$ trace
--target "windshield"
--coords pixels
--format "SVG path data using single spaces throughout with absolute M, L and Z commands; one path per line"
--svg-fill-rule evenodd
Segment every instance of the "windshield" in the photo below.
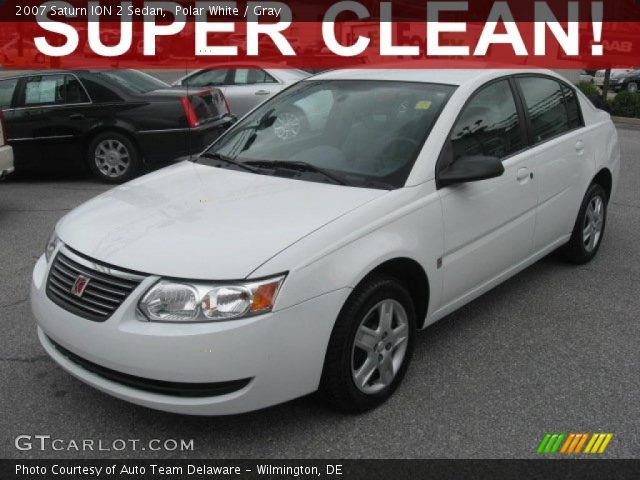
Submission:
M 135 70 L 109 70 L 97 72 L 97 74 L 116 84 L 130 93 L 138 94 L 142 94 L 161 89 L 168 88 L 168 84 L 145 73 Z
M 403 186 L 428 135 L 455 87 L 435 84 L 387 81 L 313 80 L 300 82 L 255 110 L 214 143 L 198 162 L 219 167 L 247 170 L 255 173 L 364 187 L 391 189 Z

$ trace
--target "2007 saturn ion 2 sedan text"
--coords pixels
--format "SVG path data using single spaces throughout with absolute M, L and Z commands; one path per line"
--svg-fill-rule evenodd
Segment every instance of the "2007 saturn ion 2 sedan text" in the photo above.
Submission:
M 571 262 L 586 263 L 596 255 L 604 235 L 608 204 L 617 184 L 620 154 L 616 131 L 607 113 L 597 110 L 580 92 L 551 72 L 514 70 L 488 71 L 395 71 L 363 70 L 328 72 L 293 85 L 248 114 L 194 160 L 173 165 L 102 194 L 62 218 L 34 270 L 31 297 L 41 343 L 52 358 L 72 375 L 113 396 L 153 408 L 189 414 L 232 414 L 262 408 L 319 390 L 335 406 L 355 413 L 383 403 L 398 386 L 409 364 L 417 331 L 438 320 L 559 247 Z M 278 117 L 295 109 L 300 119 L 294 136 Z

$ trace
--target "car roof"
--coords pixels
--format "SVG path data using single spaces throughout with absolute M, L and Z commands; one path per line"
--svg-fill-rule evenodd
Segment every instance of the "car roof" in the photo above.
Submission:
M 528 73 L 549 75 L 561 79 L 565 78 L 550 70 L 540 69 L 478 69 L 407 69 L 405 63 L 405 68 L 399 69 L 388 68 L 384 69 L 376 69 L 364 68 L 333 70 L 313 76 L 308 80 L 366 80 L 399 81 L 442 84 L 460 86 L 467 84 L 475 84 L 507 75 L 519 73 Z

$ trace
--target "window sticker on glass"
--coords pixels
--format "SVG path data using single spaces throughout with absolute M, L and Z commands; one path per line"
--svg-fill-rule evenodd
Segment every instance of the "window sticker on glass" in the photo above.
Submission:
M 416 105 L 415 106 L 415 110 L 428 110 L 432 106 L 432 102 L 427 100 L 421 100 L 423 101 L 418 101 Z
M 56 97 L 57 80 L 42 80 L 44 81 L 29 83 L 26 85 L 25 100 L 25 104 L 55 103 Z

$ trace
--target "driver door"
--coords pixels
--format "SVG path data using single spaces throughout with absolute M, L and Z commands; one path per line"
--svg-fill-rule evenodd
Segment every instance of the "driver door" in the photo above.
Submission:
M 524 114 L 516 101 L 515 90 L 510 79 L 502 79 L 483 86 L 474 94 L 463 109 L 454 126 L 438 163 L 438 170 L 464 156 L 479 155 L 496 157 L 502 160 L 505 171 L 500 177 L 448 186 L 439 189 L 443 211 L 445 251 L 443 258 L 444 284 L 443 309 L 458 302 L 464 303 L 482 286 L 513 269 L 531 254 L 535 223 L 537 194 L 526 137 Z

